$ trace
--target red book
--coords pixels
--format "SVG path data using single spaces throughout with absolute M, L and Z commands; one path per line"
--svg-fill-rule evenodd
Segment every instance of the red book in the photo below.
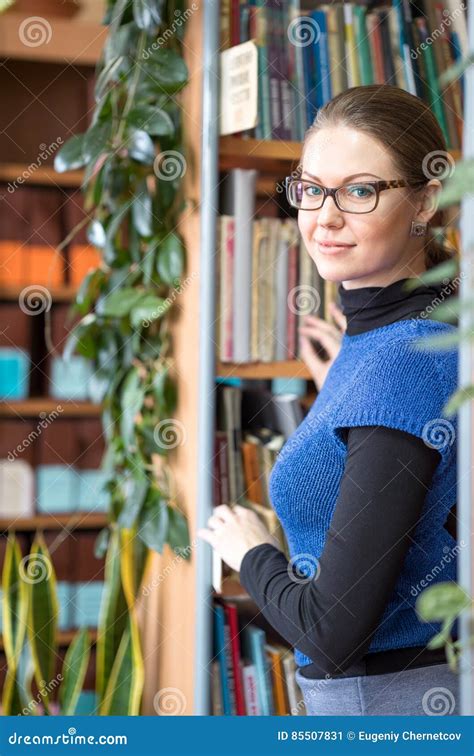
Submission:
M 232 663 L 235 687 L 236 714 L 245 716 L 246 712 L 243 683 L 242 677 L 238 619 L 237 608 L 235 604 L 226 602 L 224 607 L 229 625 L 231 645 L 231 651 Z

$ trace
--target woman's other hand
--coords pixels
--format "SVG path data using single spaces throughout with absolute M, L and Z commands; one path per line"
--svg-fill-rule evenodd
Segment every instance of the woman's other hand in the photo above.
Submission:
M 213 513 L 207 521 L 208 528 L 198 529 L 197 536 L 208 542 L 213 547 L 220 557 L 224 561 L 234 570 L 239 571 L 241 563 L 246 552 L 252 548 L 263 543 L 268 543 L 281 550 L 280 542 L 267 529 L 255 512 L 249 508 L 237 505 L 231 508 L 227 505 L 221 505 L 214 508 Z
M 300 341 L 300 357 L 305 363 L 309 370 L 319 392 L 329 370 L 340 350 L 342 337 L 347 327 L 347 321 L 340 308 L 334 303 L 330 303 L 329 307 L 336 325 L 327 322 L 321 318 L 313 315 L 306 315 L 304 319 L 304 325 L 298 328 Z M 316 341 L 322 346 L 329 358 L 325 360 L 318 354 L 312 341 Z

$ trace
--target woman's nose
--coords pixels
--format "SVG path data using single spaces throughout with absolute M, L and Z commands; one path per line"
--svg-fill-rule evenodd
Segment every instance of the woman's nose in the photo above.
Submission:
M 342 213 L 339 209 L 335 203 L 335 199 L 331 196 L 327 196 L 325 200 L 323 205 L 318 212 L 318 223 L 321 225 L 325 225 L 336 222 L 342 220 Z

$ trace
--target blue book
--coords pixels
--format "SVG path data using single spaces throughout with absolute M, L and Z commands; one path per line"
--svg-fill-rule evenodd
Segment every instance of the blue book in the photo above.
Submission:
M 218 659 L 221 686 L 223 715 L 232 715 L 236 714 L 235 699 L 235 694 L 233 684 L 233 679 L 229 663 L 231 650 L 228 635 L 228 626 L 225 620 L 225 613 L 222 606 L 216 604 L 213 606 L 214 620 L 214 654 Z
M 13 400 L 21 400 L 27 398 L 29 391 L 29 379 L 30 359 L 28 354 L 22 349 L 6 347 L 0 348 L 0 399 Z
M 270 663 L 265 649 L 266 639 L 266 635 L 265 631 L 254 625 L 248 624 L 243 632 L 243 641 L 244 653 L 251 661 L 255 665 L 257 681 L 257 691 L 262 715 L 272 715 L 276 712 L 274 711 L 273 690 Z
M 331 85 L 328 42 L 327 25 L 326 13 L 322 10 L 313 10 L 310 15 L 315 23 L 315 29 L 318 33 L 316 34 L 313 46 L 313 51 L 316 69 L 316 103 L 318 109 L 331 99 Z

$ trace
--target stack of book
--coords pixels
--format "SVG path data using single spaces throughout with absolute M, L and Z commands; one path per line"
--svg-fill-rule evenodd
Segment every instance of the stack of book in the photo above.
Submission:
M 245 715 L 249 716 L 270 715 L 306 715 L 303 698 L 295 679 L 296 668 L 292 649 L 279 643 L 269 643 L 266 632 L 251 622 L 240 631 L 237 605 L 231 601 L 215 602 L 213 609 L 214 625 L 214 657 L 211 668 L 212 714 L 217 715 Z
M 302 140 L 318 109 L 339 93 L 352 86 L 371 84 L 392 84 L 422 98 L 430 105 L 443 130 L 449 149 L 461 149 L 462 141 L 464 78 L 463 74 L 448 86 L 440 87 L 439 76 L 452 65 L 468 54 L 466 3 L 460 5 L 454 0 L 420 0 L 416 4 L 406 0 L 372 3 L 345 3 L 319 4 L 297 0 L 225 0 L 222 4 L 221 40 L 223 49 L 251 40 L 256 42 L 258 54 L 258 123 L 255 129 L 244 134 L 260 139 Z

